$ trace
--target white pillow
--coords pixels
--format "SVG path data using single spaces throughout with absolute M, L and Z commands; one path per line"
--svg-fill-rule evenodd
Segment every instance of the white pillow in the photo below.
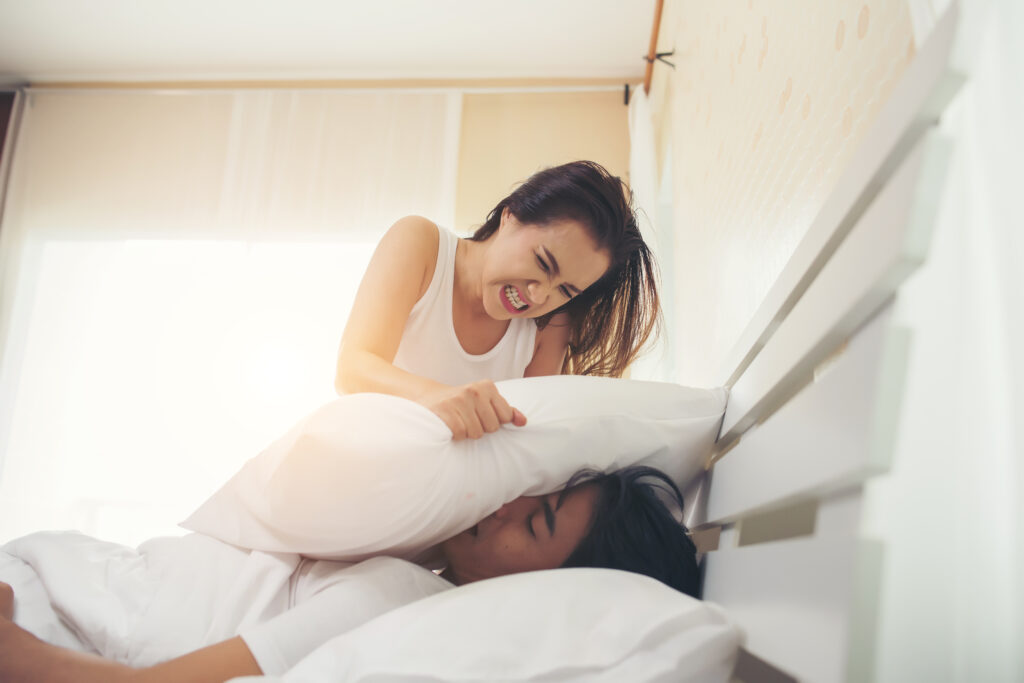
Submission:
M 539 495 L 559 489 L 573 473 L 585 466 L 609 472 L 638 462 L 660 468 L 682 484 L 698 473 L 717 433 L 726 400 L 725 389 L 694 389 L 673 384 L 580 376 L 551 376 L 497 382 L 499 392 L 528 417 L 526 427 L 507 426 L 478 440 L 452 441 L 448 427 L 431 411 L 412 401 L 381 394 L 350 394 L 324 405 L 250 461 L 183 523 L 184 527 L 245 548 L 275 552 L 295 552 L 316 558 L 358 561 L 381 553 L 422 561 L 427 550 L 476 523 L 508 501 L 523 495 Z
M 282 683 L 320 681 L 415 683 L 423 681 L 460 681 L 639 683 L 657 681 L 723 683 L 728 682 L 743 635 L 718 606 L 681 594 L 648 577 L 611 569 L 575 568 L 516 574 L 462 586 L 398 608 L 325 643 L 278 680 Z

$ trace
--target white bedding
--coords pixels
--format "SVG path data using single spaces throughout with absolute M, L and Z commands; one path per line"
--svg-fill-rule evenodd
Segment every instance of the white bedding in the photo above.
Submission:
M 289 579 L 301 559 L 298 555 L 248 552 L 198 534 L 154 539 L 134 549 L 102 541 L 72 532 L 41 532 L 5 544 L 0 559 L 0 579 L 15 586 L 15 622 L 44 640 L 137 666 L 153 664 L 236 635 L 239 629 L 285 610 L 289 597 Z
M 615 570 L 588 568 L 572 568 L 509 575 L 467 585 L 428 597 L 390 612 L 333 639 L 309 655 L 283 676 L 270 679 L 278 683 L 309 683 L 315 681 L 344 681 L 348 683 L 499 683 L 723 683 L 729 680 L 742 635 L 718 607 L 677 592 L 646 576 Z
M 508 576 L 441 592 L 393 609 L 381 609 L 380 584 L 354 582 L 346 604 L 357 610 L 370 605 L 381 615 L 337 637 L 316 632 L 316 647 L 289 672 L 258 680 L 315 683 L 333 681 L 540 681 L 570 683 L 628 680 L 638 683 L 661 681 L 727 681 L 742 635 L 720 609 L 677 592 L 650 578 L 614 570 L 577 568 Z M 93 539 L 74 532 L 43 532 L 12 541 L 0 550 L 0 579 L 15 586 L 15 622 L 49 642 L 137 666 L 153 664 L 234 636 L 285 611 L 295 598 L 297 569 L 304 560 L 295 554 L 245 551 L 201 535 L 154 539 L 134 549 Z M 376 558 L 370 562 L 410 564 L 393 558 Z M 295 609 L 277 618 L 290 619 Z
M 9 543 L 0 553 L 0 578 L 15 588 L 15 622 L 48 642 L 140 667 L 159 662 L 241 634 L 264 672 L 281 675 L 328 640 L 390 611 L 449 588 L 453 585 L 428 570 L 403 560 L 381 556 L 354 564 L 307 559 L 293 554 L 272 554 L 239 549 L 203 535 L 154 539 L 134 549 L 67 532 L 33 534 Z

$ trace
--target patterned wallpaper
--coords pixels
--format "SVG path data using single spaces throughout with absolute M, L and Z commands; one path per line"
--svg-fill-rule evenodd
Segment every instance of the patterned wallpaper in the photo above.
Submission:
M 659 50 L 675 50 L 676 70 L 657 65 L 651 94 L 662 159 L 670 153 L 674 210 L 674 264 L 677 287 L 666 302 L 675 321 L 678 380 L 698 385 L 720 382 L 717 371 L 801 239 L 850 156 L 915 52 L 910 16 L 905 0 L 721 0 L 667 0 L 659 40 Z

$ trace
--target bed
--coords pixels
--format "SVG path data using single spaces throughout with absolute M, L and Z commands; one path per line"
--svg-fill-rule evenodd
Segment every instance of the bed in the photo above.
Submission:
M 721 382 L 732 390 L 720 434 L 705 477 L 689 493 L 701 501 L 695 531 L 705 551 L 704 598 L 725 607 L 747 634 L 734 676 L 742 681 L 853 681 L 873 679 L 879 602 L 885 598 L 881 570 L 887 548 L 862 534 L 865 486 L 891 468 L 912 334 L 893 317 L 894 300 L 904 282 L 925 259 L 951 146 L 934 125 L 963 80 L 948 67 L 957 19 L 953 5 L 915 57 L 826 202 L 720 371 Z
M 849 681 L 872 679 L 885 546 L 862 535 L 865 485 L 890 469 L 912 336 L 893 318 L 893 302 L 902 284 L 924 260 L 951 145 L 933 125 L 963 80 L 948 68 L 956 21 L 955 6 L 945 15 L 919 51 L 827 201 L 718 374 L 730 393 L 718 438 L 703 475 L 687 491 L 689 521 L 704 557 L 703 599 L 720 606 L 745 635 L 733 676 L 740 681 Z M 66 629 L 27 569 L 14 563 L 30 588 L 20 598 L 34 601 L 52 641 L 73 646 L 80 634 Z M 95 547 L 74 537 L 37 546 L 52 567 L 67 567 L 63 549 L 78 544 L 79 558 L 99 552 L 123 558 L 123 548 Z M 578 680 L 680 680 L 674 659 L 661 677 L 639 675 L 628 658 L 591 676 L 580 674 Z M 697 642 L 671 638 L 682 633 L 682 621 L 661 633 L 660 647 L 683 649 Z M 231 631 L 213 633 L 199 621 L 190 626 L 197 646 Z M 622 639 L 637 626 L 624 617 L 610 637 Z M 718 631 L 719 661 L 736 642 Z M 220 573 L 223 585 L 239 584 L 237 573 Z M 215 566 L 224 548 L 202 550 Z M 158 554 L 163 546 L 158 542 L 148 548 Z M 148 656 L 158 659 L 167 653 L 157 650 Z

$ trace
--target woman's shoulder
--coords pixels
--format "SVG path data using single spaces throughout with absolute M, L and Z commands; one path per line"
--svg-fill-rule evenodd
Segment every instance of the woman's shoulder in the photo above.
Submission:
M 568 315 L 563 312 L 554 315 L 545 326 L 537 329 L 534 341 L 534 347 L 533 356 L 525 371 L 524 376 L 539 376 L 560 374 L 563 366 L 571 331 L 571 325 Z
M 378 249 L 395 254 L 407 265 L 423 265 L 432 272 L 437 256 L 441 229 L 426 217 L 411 215 L 400 219 L 391 226 L 382 238 Z
M 416 282 L 417 300 L 426 290 L 432 278 L 437 261 L 441 228 L 424 216 L 410 215 L 397 220 L 388 230 L 378 245 L 378 257 L 392 273 L 411 278 Z
M 437 250 L 441 228 L 432 221 L 422 216 L 414 215 L 408 215 L 398 220 L 390 227 L 385 235 L 384 240 L 402 243 L 409 247 Z
M 569 316 L 564 311 L 553 315 L 543 327 L 539 327 L 536 334 L 536 345 L 538 349 L 544 343 L 552 344 L 564 348 L 567 344 L 571 334 L 571 322 Z

